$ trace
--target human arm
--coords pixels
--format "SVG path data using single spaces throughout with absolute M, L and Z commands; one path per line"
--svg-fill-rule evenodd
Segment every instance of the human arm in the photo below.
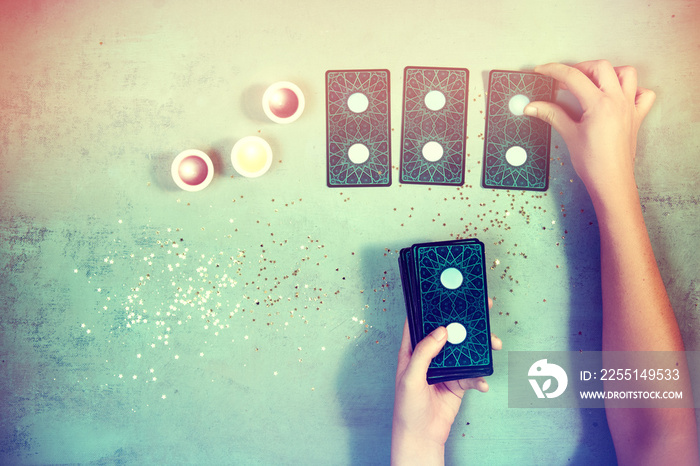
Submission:
M 465 391 L 472 388 L 485 393 L 488 389 L 488 384 L 483 377 L 451 381 L 432 385 L 427 384 L 426 376 L 429 364 L 444 346 L 447 338 L 446 327 L 439 327 L 426 337 L 412 351 L 407 319 L 404 325 L 402 341 L 398 356 L 392 429 L 391 465 L 431 465 L 444 463 L 444 446 L 455 418 L 459 410 Z M 501 340 L 492 335 L 491 344 L 494 349 L 499 349 L 503 346 Z M 489 299 L 489 307 L 493 304 Z
M 550 63 L 534 70 L 553 78 L 576 96 L 584 111 L 577 122 L 556 104 L 545 102 L 533 102 L 526 107 L 525 113 L 550 123 L 565 140 L 575 169 L 587 188 L 595 209 L 600 231 L 602 296 L 603 302 L 603 351 L 683 351 L 684 347 L 676 319 L 659 272 L 644 221 L 634 175 L 637 133 L 643 120 L 656 100 L 653 92 L 637 86 L 637 72 L 631 67 L 614 67 L 606 61 L 584 62 L 573 67 Z M 697 428 L 693 409 L 618 409 L 606 409 L 606 414 L 620 464 L 698 464 Z

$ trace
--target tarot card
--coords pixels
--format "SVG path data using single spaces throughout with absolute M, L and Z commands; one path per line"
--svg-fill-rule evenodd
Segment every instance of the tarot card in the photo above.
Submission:
M 422 326 L 417 330 L 417 335 L 420 339 L 442 325 L 448 328 L 448 334 L 453 332 L 452 327 L 456 327 L 454 331 L 463 336 L 447 343 L 443 349 L 432 361 L 428 373 L 428 377 L 438 376 L 446 372 L 454 374 L 454 369 L 463 369 L 459 373 L 459 378 L 473 377 L 492 374 L 492 366 L 490 336 L 490 325 L 488 315 L 488 300 L 483 243 L 444 244 L 421 244 L 412 246 L 418 283 L 418 297 L 414 311 L 420 316 Z
M 541 120 L 523 114 L 524 107 L 531 101 L 553 101 L 555 88 L 553 79 L 536 73 L 495 70 L 490 72 L 487 103 L 482 185 L 486 188 L 533 190 L 544 191 L 548 189 L 549 170 L 551 126 Z
M 327 186 L 332 187 L 377 186 L 389 186 L 391 182 L 390 99 L 389 70 L 332 70 L 326 73 L 327 159 Z
M 401 183 L 448 185 L 461 186 L 464 182 L 464 171 L 466 139 L 469 72 L 466 68 L 436 68 L 406 67 L 404 71 L 403 113 L 401 142 L 400 179 Z

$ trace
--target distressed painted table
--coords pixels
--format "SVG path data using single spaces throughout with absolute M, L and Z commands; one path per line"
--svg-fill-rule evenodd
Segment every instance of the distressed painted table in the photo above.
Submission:
M 553 133 L 550 188 L 546 193 L 494 191 L 480 188 L 486 77 L 490 69 L 526 69 L 551 61 L 575 62 L 599 58 L 637 67 L 641 85 L 655 89 L 659 97 L 640 134 L 637 177 L 654 249 L 688 349 L 699 350 L 698 207 L 700 108 L 693 90 L 697 81 L 700 3 L 688 1 L 488 2 L 306 2 L 254 1 L 3 2 L 0 13 L 0 463 L 33 462 L 308 464 L 384 464 L 388 461 L 395 363 L 404 317 L 396 251 L 415 242 L 476 236 L 486 244 L 493 331 L 503 339 L 505 349 L 497 354 L 489 394 L 468 393 L 452 430 L 446 453 L 451 464 L 584 464 L 613 462 L 614 454 L 603 410 L 513 410 L 507 407 L 507 350 L 598 350 L 602 342 L 597 223 L 592 207 L 560 137 Z M 466 67 L 470 70 L 466 184 L 459 188 L 398 184 L 402 68 L 408 65 Z M 391 71 L 394 184 L 386 188 L 328 189 L 325 184 L 325 70 L 382 67 Z M 298 84 L 307 98 L 303 116 L 288 126 L 266 120 L 258 102 L 266 86 L 282 79 Z M 200 148 L 213 158 L 216 175 L 209 188 L 195 194 L 179 190 L 170 177 L 170 162 L 182 149 Z M 235 173 L 228 157 L 235 141 L 253 134 L 269 141 L 275 154 L 271 170 L 259 179 L 244 179 Z

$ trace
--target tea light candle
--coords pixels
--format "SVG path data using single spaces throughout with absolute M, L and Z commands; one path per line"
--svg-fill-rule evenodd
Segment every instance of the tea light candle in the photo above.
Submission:
M 213 164 L 209 156 L 200 150 L 190 149 L 182 152 L 176 156 L 171 165 L 171 174 L 174 181 L 178 187 L 184 190 L 193 192 L 202 190 L 208 186 L 213 178 L 214 172 Z
M 252 178 L 259 177 L 268 171 L 272 162 L 272 151 L 270 145 L 262 138 L 255 136 L 248 136 L 238 141 L 234 146 L 231 152 L 231 159 L 234 169 L 241 175 L 245 177 Z
M 266 91 L 263 96 L 262 103 L 263 109 L 268 118 L 276 123 L 287 124 L 297 120 L 301 115 L 304 109 L 305 101 L 304 96 L 300 88 L 291 82 L 282 81 L 271 85 Z

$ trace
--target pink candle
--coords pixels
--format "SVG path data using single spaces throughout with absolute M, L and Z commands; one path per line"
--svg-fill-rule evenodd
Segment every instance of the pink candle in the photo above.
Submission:
M 192 155 L 191 155 L 184 158 L 180 163 L 178 171 L 180 178 L 183 182 L 191 186 L 195 186 L 201 184 L 207 178 L 208 172 L 208 168 L 206 163 L 202 158 Z
M 171 174 L 176 185 L 182 189 L 188 191 L 199 191 L 207 187 L 213 178 L 214 172 L 213 164 L 208 155 L 201 151 L 195 149 L 191 149 L 181 152 L 173 161 L 171 167 Z
M 290 123 L 298 119 L 303 112 L 305 101 L 303 94 L 300 88 L 292 83 L 283 81 L 271 85 L 266 91 L 263 96 L 262 103 L 265 114 L 273 121 L 277 123 L 286 124 Z
M 283 119 L 288 118 L 295 114 L 299 106 L 299 100 L 296 94 L 290 88 L 280 88 L 273 92 L 270 96 L 268 103 L 271 112 L 278 117 Z

